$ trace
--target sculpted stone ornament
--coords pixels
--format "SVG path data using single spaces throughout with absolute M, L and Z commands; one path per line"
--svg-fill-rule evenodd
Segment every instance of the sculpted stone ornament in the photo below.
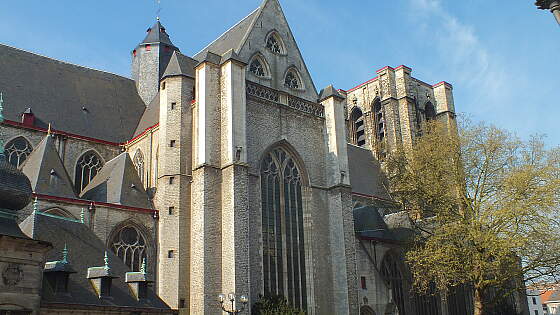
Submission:
M 20 266 L 21 265 L 15 264 L 9 264 L 4 270 L 2 273 L 2 278 L 4 285 L 9 286 L 14 286 L 16 285 L 23 280 L 23 271 Z
M 538 9 L 545 10 L 549 10 L 552 12 L 556 19 L 559 24 L 560 24 L 560 0 L 537 0 L 535 3 Z

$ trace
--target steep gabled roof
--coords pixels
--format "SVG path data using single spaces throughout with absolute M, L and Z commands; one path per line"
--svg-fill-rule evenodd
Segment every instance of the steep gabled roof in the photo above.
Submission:
M 373 155 L 372 151 L 349 144 L 347 147 L 348 149 L 348 159 L 350 175 L 350 181 L 352 188 L 352 192 L 383 199 L 390 201 L 391 198 L 387 190 L 386 179 L 379 163 Z
M 166 29 L 162 25 L 158 19 L 154 25 L 147 30 L 147 34 L 144 40 L 143 40 L 141 44 L 160 43 L 170 45 L 170 46 L 174 46 L 170 39 L 168 34 L 166 33 Z
M 137 136 L 144 132 L 146 129 L 150 128 L 159 123 L 160 105 L 160 93 L 158 92 L 154 98 L 146 108 L 138 124 L 134 133 L 133 137 Z
M 107 141 L 121 143 L 130 139 L 145 108 L 145 104 L 138 95 L 134 81 L 124 77 L 63 62 L 0 44 L 0 87 L 4 96 L 4 119 L 20 122 L 22 113 L 31 108 L 35 118 L 35 126 L 45 128 L 51 123 L 53 129 Z
M 22 166 L 22 171 L 27 175 L 30 180 L 33 191 L 38 194 L 70 198 L 76 198 L 72 182 L 54 145 L 54 138 L 48 134 L 39 144 L 29 156 Z
M 123 152 L 118 156 L 106 163 L 100 171 L 84 189 L 80 196 L 80 198 L 101 202 L 117 204 L 138 208 L 151 209 L 152 205 L 140 179 L 132 161 L 127 153 Z
M 237 53 L 243 44 L 244 40 L 251 28 L 262 7 L 262 5 L 247 16 L 224 33 L 201 51 L 194 56 L 194 59 L 201 61 L 205 56 L 208 51 L 212 52 L 221 56 L 229 50 L 232 49 Z

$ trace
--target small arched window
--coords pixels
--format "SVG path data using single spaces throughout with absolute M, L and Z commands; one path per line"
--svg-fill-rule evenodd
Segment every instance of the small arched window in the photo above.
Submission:
M 291 89 L 303 89 L 300 78 L 298 74 L 295 69 L 291 69 L 287 71 L 284 82 L 284 86 Z
M 259 77 L 268 77 L 269 75 L 267 64 L 263 57 L 259 55 L 255 55 L 250 62 L 249 67 L 249 71 L 255 75 Z
M 133 162 L 137 171 L 138 175 L 140 179 L 143 184 L 145 183 L 144 178 L 145 180 L 145 175 L 144 158 L 142 153 L 140 149 L 138 149 L 135 154 L 134 157 Z
M 76 165 L 75 180 L 76 191 L 81 192 L 97 174 L 102 167 L 103 167 L 103 163 L 101 159 L 98 154 L 93 151 L 88 151 L 81 156 L 78 160 Z
M 350 124 L 351 143 L 361 147 L 366 144 L 364 126 L 363 112 L 356 106 L 352 111 L 350 118 Z
M 425 106 L 425 112 L 426 120 L 428 121 L 432 120 L 436 118 L 436 113 L 435 108 L 431 102 L 427 102 Z
M 122 259 L 125 264 L 133 271 L 140 271 L 141 266 L 144 259 L 147 259 L 147 242 L 143 236 L 136 227 L 129 225 L 123 227 L 117 232 L 114 235 L 109 246 L 115 254 Z
M 30 143 L 23 137 L 17 137 L 6 144 L 5 149 L 5 155 L 9 163 L 16 167 L 20 167 L 23 163 L 31 153 L 33 149 Z
M 272 52 L 275 53 L 280 54 L 284 54 L 284 46 L 280 37 L 277 32 L 272 32 L 267 36 L 266 43 L 266 48 Z
M 384 140 L 385 136 L 385 121 L 383 112 L 381 102 L 378 98 L 374 102 L 373 107 L 375 115 L 376 131 L 376 138 L 380 141 Z
M 396 310 L 399 315 L 406 315 L 405 303 L 406 293 L 404 289 L 404 278 L 399 261 L 395 254 L 391 253 L 387 253 L 384 258 L 381 265 L 381 272 L 385 282 L 389 284 L 388 286 L 393 302 L 396 306 L 397 310 Z

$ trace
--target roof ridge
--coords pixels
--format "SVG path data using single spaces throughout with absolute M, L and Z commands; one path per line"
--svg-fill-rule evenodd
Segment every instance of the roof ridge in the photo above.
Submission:
M 252 15 L 256 12 L 261 9 L 261 6 L 258 7 L 246 16 L 231 27 L 224 32 L 202 49 L 198 52 L 193 55 L 194 56 L 196 56 L 200 54 L 210 47 L 212 44 L 216 42 L 221 38 L 227 33 L 236 27 Z
M 47 59 L 50 61 L 52 61 L 72 66 L 84 69 L 98 72 L 113 75 L 126 80 L 132 81 L 134 80 L 130 78 L 119 74 L 108 71 L 82 65 L 76 64 L 71 62 L 58 59 L 44 55 L 24 49 L 16 47 L 2 43 L 0 43 L 0 46 L 4 46 L 5 47 L 23 52 L 31 55 Z

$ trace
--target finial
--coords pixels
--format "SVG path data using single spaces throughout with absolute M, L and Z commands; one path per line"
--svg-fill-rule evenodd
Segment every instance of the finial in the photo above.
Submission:
M 146 274 L 146 258 L 143 258 L 142 264 L 140 270 L 140 271 L 142 274 Z
M 50 124 L 49 122 L 48 127 L 47 135 L 50 136 L 52 132 L 51 131 L 51 122 Z
M 159 21 L 160 21 L 160 16 L 159 16 L 162 9 L 161 8 L 161 0 L 157 0 L 158 9 L 156 15 L 156 20 Z
M 107 251 L 105 251 L 104 260 L 105 266 L 104 264 L 104 269 L 108 271 L 110 270 L 109 264 L 109 260 L 108 256 Z
M 68 251 L 66 242 L 63 250 L 62 252 L 63 256 L 63 257 L 61 262 L 64 263 L 68 263 Z
M 3 99 L 3 94 L 4 93 L 0 92 L 0 122 L 3 122 L 4 121 L 3 112 L 3 104 L 4 100 Z
M 81 208 L 80 219 L 80 221 L 83 225 L 85 222 L 85 213 L 84 208 Z

